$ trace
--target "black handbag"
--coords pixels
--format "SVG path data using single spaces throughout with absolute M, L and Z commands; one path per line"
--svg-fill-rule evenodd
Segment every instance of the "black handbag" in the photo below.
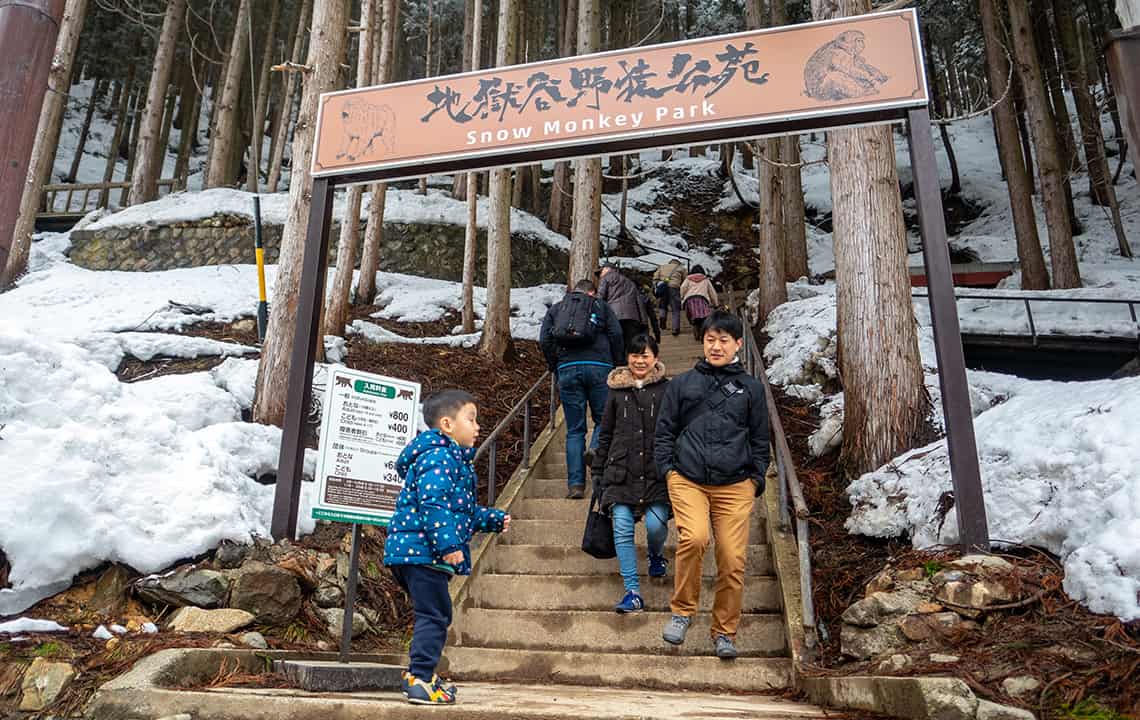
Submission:
M 613 536 L 612 521 L 610 516 L 604 513 L 600 507 L 601 493 L 599 488 L 595 486 L 587 516 L 581 547 L 584 552 L 598 559 L 611 559 L 617 556 Z

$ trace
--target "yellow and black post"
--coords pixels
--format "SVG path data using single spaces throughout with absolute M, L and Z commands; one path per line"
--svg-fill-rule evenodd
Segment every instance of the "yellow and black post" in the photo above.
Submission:
M 259 196 L 255 195 L 253 199 L 255 252 L 258 281 L 259 299 L 257 311 L 257 322 L 259 341 L 263 342 L 265 338 L 268 319 L 267 302 L 264 262 L 264 251 L 263 246 Z

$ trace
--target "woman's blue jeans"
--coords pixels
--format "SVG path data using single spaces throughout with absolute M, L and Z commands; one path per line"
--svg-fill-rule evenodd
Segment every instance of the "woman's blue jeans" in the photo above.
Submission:
M 611 515 L 616 552 L 625 590 L 640 594 L 640 589 L 635 542 L 635 523 L 632 506 L 623 504 L 616 504 L 611 507 Z M 644 517 L 647 533 L 648 551 L 651 556 L 662 556 L 667 535 L 668 507 L 664 504 L 654 504 L 647 507 Z

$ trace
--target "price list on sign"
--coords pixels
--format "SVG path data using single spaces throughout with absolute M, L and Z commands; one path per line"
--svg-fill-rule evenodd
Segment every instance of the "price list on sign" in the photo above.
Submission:
M 415 436 L 421 387 L 417 383 L 351 370 L 341 366 L 331 366 L 325 393 L 316 476 L 317 494 L 311 515 L 316 519 L 386 525 L 393 512 L 402 484 L 395 468 L 397 457 Z

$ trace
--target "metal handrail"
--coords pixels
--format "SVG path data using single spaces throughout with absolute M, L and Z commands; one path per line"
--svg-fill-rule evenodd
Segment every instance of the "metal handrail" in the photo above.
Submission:
M 484 455 L 488 455 L 488 506 L 493 506 L 495 501 L 496 485 L 495 478 L 498 438 L 521 413 L 523 417 L 523 453 L 522 466 L 525 470 L 530 467 L 531 435 L 531 418 L 532 398 L 549 378 L 550 383 L 549 412 L 547 427 L 553 427 L 558 400 L 556 376 L 547 370 L 527 391 L 484 440 L 477 449 L 474 461 L 478 461 Z
M 1093 297 L 1061 297 L 1042 295 L 997 295 L 977 293 L 955 293 L 955 300 L 964 299 L 1010 301 L 1023 303 L 1027 314 L 1029 328 L 1034 346 L 1038 344 L 1038 334 L 1036 324 L 1033 317 L 1030 302 L 1056 302 L 1077 304 L 1082 303 L 1127 305 L 1133 323 L 1138 323 L 1138 336 L 1140 336 L 1140 323 L 1137 315 L 1136 306 L 1140 303 L 1140 299 Z M 930 296 L 926 293 L 912 293 L 913 297 L 925 298 Z
M 769 422 L 776 462 L 779 494 L 779 527 L 786 532 L 791 529 L 793 516 L 797 543 L 802 610 L 802 621 L 805 634 L 805 648 L 810 651 L 816 644 L 817 628 L 812 590 L 812 577 L 808 519 L 810 515 L 794 465 L 786 434 L 779 416 L 774 396 L 759 349 L 756 343 L 750 324 L 741 312 L 744 328 L 744 359 L 746 371 L 762 382 L 769 411 Z

